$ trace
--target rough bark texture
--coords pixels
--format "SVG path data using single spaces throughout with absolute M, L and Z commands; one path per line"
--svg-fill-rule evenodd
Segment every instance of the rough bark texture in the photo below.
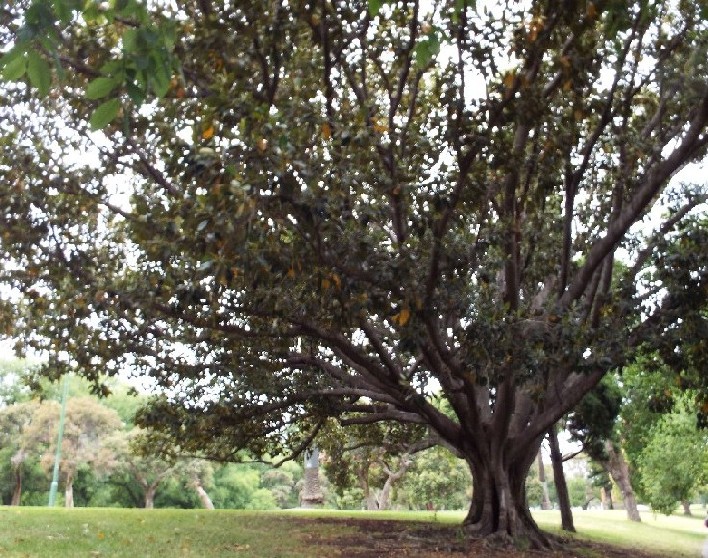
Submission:
M 546 479 L 545 472 L 541 450 L 540 449 L 537 456 L 538 474 L 539 481 L 542 487 L 542 495 L 541 508 L 544 510 L 548 510 L 552 509 L 552 505 L 549 494 L 548 483 Z
M 324 498 L 320 485 L 319 478 L 319 468 L 308 468 L 304 470 L 303 489 L 301 497 L 301 506 L 304 508 L 312 508 L 321 506 L 323 504 Z
M 575 532 L 569 495 L 563 469 L 563 460 L 558 441 L 556 429 L 554 425 L 548 432 L 551 460 L 553 467 L 554 479 L 558 496 L 560 511 L 561 511 L 562 529 L 568 531 Z
M 637 522 L 641 521 L 634 492 L 631 483 L 628 465 L 621 451 L 616 449 L 610 441 L 605 441 L 605 450 L 608 456 L 608 461 L 602 464 L 619 487 L 623 498 L 624 504 L 627 514 L 629 520 Z
M 526 501 L 525 484 L 528 472 L 534 462 L 541 443 L 540 439 L 526 445 L 526 450 L 518 455 L 516 460 L 507 459 L 507 452 L 502 451 L 503 445 L 498 444 L 491 437 L 487 451 L 467 456 L 473 479 L 473 494 L 470 509 L 464 523 L 466 530 L 473 536 L 488 536 L 506 542 L 527 545 L 537 548 L 549 548 L 553 546 L 552 541 L 540 531 L 529 511 Z

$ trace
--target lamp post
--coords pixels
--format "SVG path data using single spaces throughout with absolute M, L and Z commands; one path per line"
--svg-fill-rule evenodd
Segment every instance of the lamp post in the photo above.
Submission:
M 63 438 L 66 409 L 66 403 L 68 391 L 68 376 L 64 376 L 61 401 L 61 407 L 59 420 L 58 437 L 52 479 L 50 487 L 48 507 L 53 507 L 55 503 L 58 488 L 59 470 L 61 455 L 61 450 Z

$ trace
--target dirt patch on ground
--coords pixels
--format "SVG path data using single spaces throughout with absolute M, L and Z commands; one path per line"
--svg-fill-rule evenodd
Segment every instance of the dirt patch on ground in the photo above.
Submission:
M 421 558 L 463 557 L 468 558 L 538 558 L 542 557 L 565 558 L 664 558 L 660 555 L 634 550 L 627 550 L 605 545 L 583 541 L 555 539 L 560 547 L 556 550 L 538 551 L 496 546 L 487 540 L 473 540 L 466 538 L 460 526 L 401 521 L 317 518 L 309 521 L 343 527 L 346 534 L 323 537 L 315 536 L 319 556 L 340 556 L 348 558 L 376 558 L 394 556 Z

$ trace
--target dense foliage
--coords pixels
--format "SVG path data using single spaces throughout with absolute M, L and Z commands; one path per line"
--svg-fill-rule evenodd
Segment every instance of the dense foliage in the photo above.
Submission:
M 610 371 L 623 365 L 634 347 L 662 338 L 664 354 L 678 354 L 697 371 L 707 351 L 674 351 L 705 325 L 705 250 L 680 259 L 656 257 L 666 237 L 692 238 L 682 223 L 706 200 L 705 186 L 668 186 L 677 171 L 706 154 L 708 112 L 706 7 L 692 2 L 591 0 L 509 2 L 492 6 L 468 0 L 430 2 L 294 1 L 219 3 L 208 0 L 174 2 L 17 0 L 2 12 L 4 94 L 0 102 L 3 136 L 0 162 L 3 280 L 23 296 L 21 304 L 3 306 L 3 321 L 29 346 L 50 351 L 52 373 L 75 368 L 91 379 L 131 367 L 168 391 L 140 420 L 166 433 L 183 449 L 229 460 L 246 446 L 257 455 L 303 451 L 332 416 L 345 425 L 390 421 L 419 425 L 467 461 L 475 485 L 467 525 L 478 534 L 527 535 L 536 546 L 548 545 L 525 508 L 525 479 L 545 432 Z M 638 226 L 659 201 L 664 215 Z M 612 273 L 619 249 L 626 265 Z

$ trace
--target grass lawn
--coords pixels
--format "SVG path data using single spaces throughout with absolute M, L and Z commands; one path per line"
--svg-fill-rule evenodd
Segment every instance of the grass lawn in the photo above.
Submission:
M 269 558 L 395 555 L 385 553 L 357 554 L 352 547 L 336 547 L 338 540 L 360 540 L 368 535 L 366 529 L 359 530 L 353 520 L 408 520 L 425 521 L 442 526 L 462 522 L 462 512 L 357 512 L 305 511 L 259 512 L 224 510 L 206 511 L 202 510 L 64 509 L 0 507 L 0 557 L 128 557 L 132 558 L 225 557 L 235 556 Z M 641 549 L 669 557 L 698 557 L 704 539 L 708 534 L 700 518 L 666 517 L 644 513 L 642 524 L 629 523 L 621 511 L 575 511 L 576 539 L 608 543 L 629 549 Z M 559 512 L 550 511 L 533 514 L 543 529 L 558 532 Z M 442 550 L 430 556 L 446 556 Z M 307 521 L 314 518 L 326 519 L 322 521 Z
M 708 536 L 708 530 L 703 526 L 704 515 L 699 515 L 701 510 L 696 510 L 696 517 L 687 517 L 680 515 L 667 516 L 645 512 L 641 513 L 642 523 L 634 523 L 627 520 L 625 511 L 621 510 L 587 511 L 573 511 L 574 524 L 578 532 L 575 538 L 606 542 L 630 549 L 637 548 L 678 558 L 683 557 L 697 558 L 700 554 L 703 543 Z M 540 527 L 546 531 L 560 532 L 560 511 L 535 511 L 533 515 Z

